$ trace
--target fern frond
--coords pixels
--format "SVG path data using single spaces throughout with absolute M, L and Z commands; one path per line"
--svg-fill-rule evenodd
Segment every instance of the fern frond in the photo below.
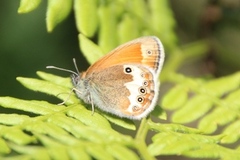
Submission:
M 183 124 L 162 124 L 151 121 L 151 119 L 143 120 L 138 130 L 135 138 L 128 135 L 124 135 L 118 132 L 111 127 L 111 122 L 127 129 L 136 129 L 133 121 L 121 119 L 98 110 L 92 115 L 90 110 L 83 106 L 75 96 L 70 97 L 73 103 L 67 103 L 66 106 L 56 105 L 43 101 L 30 101 L 9 97 L 0 97 L 0 106 L 23 111 L 27 113 L 34 113 L 35 117 L 22 114 L 0 114 L 0 146 L 0 152 L 2 156 L 6 155 L 15 157 L 15 153 L 24 157 L 32 158 L 41 157 L 49 159 L 62 157 L 79 159 L 82 156 L 90 160 L 92 156 L 97 159 L 110 159 L 119 158 L 126 159 L 130 157 L 137 160 L 139 156 L 148 159 L 155 156 L 174 155 L 180 155 L 195 158 L 220 158 L 225 159 L 229 156 L 233 159 L 238 159 L 239 151 L 227 147 L 223 147 L 224 144 L 232 144 L 238 141 L 240 136 L 239 128 L 240 124 L 239 117 L 239 102 L 238 97 L 240 93 L 239 89 L 240 75 L 237 73 L 232 75 L 214 80 L 207 81 L 201 80 L 194 80 L 186 77 L 185 81 L 181 75 L 181 81 L 163 97 L 163 107 L 164 109 L 173 111 L 173 122 Z M 37 72 L 44 80 L 28 78 L 17 78 L 23 85 L 30 89 L 57 96 L 57 92 L 67 92 L 72 89 L 69 87 L 69 83 L 63 83 L 59 87 L 59 83 L 65 81 L 69 82 L 69 79 L 56 76 L 42 72 Z M 155 131 L 151 144 L 145 144 L 145 139 L 149 130 Z M 197 128 L 192 128 L 181 125 L 199 119 L 199 124 Z M 226 126 L 221 133 L 215 133 L 217 125 Z M 230 82 L 232 84 L 228 87 L 220 87 Z M 205 111 L 200 107 L 208 104 Z M 61 155 L 57 154 L 57 150 L 61 150 Z M 190 112 L 195 116 L 188 116 Z M 188 104 L 190 111 L 186 110 Z M 176 120 L 175 114 L 179 116 Z M 207 116 L 201 117 L 204 113 Z M 137 154 L 134 150 L 138 150 Z M 180 117 L 180 112 L 183 117 Z
M 239 143 L 240 131 L 240 111 L 240 72 L 217 79 L 207 80 L 189 77 L 176 73 L 177 69 L 186 61 L 204 56 L 209 47 L 206 41 L 194 42 L 183 47 L 177 47 L 177 37 L 174 31 L 175 21 L 167 0 L 153 0 L 149 1 L 143 0 L 124 1 L 70 0 L 49 0 L 47 8 L 47 30 L 50 32 L 69 15 L 73 7 L 76 20 L 76 25 L 79 32 L 79 43 L 84 55 L 90 63 L 94 62 L 106 52 L 114 48 L 119 44 L 143 35 L 156 35 L 161 39 L 166 49 L 170 53 L 161 75 L 164 82 L 172 82 L 175 86 L 162 97 L 161 109 L 158 105 L 152 114 L 153 118 L 143 119 L 138 127 L 133 121 L 119 118 L 96 109 L 93 115 L 90 106 L 83 103 L 71 92 L 72 86 L 69 78 L 61 77 L 42 72 L 36 72 L 43 79 L 18 77 L 17 80 L 27 88 L 31 90 L 44 93 L 58 98 L 66 103 L 62 105 L 52 104 L 46 101 L 26 100 L 10 97 L 0 97 L 0 104 L 1 108 L 11 109 L 12 114 L 0 112 L 0 158 L 15 159 L 132 159 L 154 159 L 158 157 L 163 158 L 167 156 L 182 156 L 190 158 L 229 159 L 240 159 L 240 147 Z M 18 13 L 27 13 L 37 8 L 42 0 L 21 0 Z M 136 132 L 136 136 L 122 133 L 113 128 L 115 126 Z M 97 36 L 99 46 L 89 39 Z M 151 129 L 151 141 L 147 143 L 146 139 Z
M 71 157 L 70 153 L 67 153 L 74 147 L 80 148 L 78 147 L 84 148 L 85 152 L 84 154 L 99 158 L 96 154 L 97 150 L 101 150 L 103 154 L 110 156 L 107 149 L 109 144 L 117 144 L 116 147 L 118 148 L 132 143 L 131 137 L 122 135 L 113 130 L 107 120 L 96 112 L 93 117 L 89 111 L 79 105 L 71 105 L 67 107 L 52 106 L 46 111 L 39 111 L 43 105 L 37 105 L 33 106 L 31 103 L 23 103 L 26 102 L 7 97 L 2 97 L 0 100 L 1 104 L 0 105 L 6 107 L 10 106 L 16 109 L 23 110 L 40 114 L 40 116 L 30 117 L 25 115 L 11 114 L 0 114 L 0 122 L 2 125 L 0 128 L 1 131 L 0 136 L 6 140 L 1 139 L 0 153 L 8 154 L 10 150 L 22 155 L 26 155 L 32 158 L 40 157 L 49 159 L 61 154 L 60 157 Z M 129 153 L 133 157 L 135 153 L 129 149 L 125 148 Z M 53 107 L 59 107 L 58 110 L 50 109 Z M 58 149 L 62 150 L 62 153 L 57 154 Z M 26 110 L 27 106 L 32 109 Z M 78 159 L 82 156 L 79 154 Z M 16 105 L 18 103 L 20 107 Z M 7 103 L 2 103 L 6 101 Z
M 231 159 L 239 159 L 240 150 L 236 150 L 225 147 L 221 145 L 237 143 L 240 136 L 239 132 L 240 104 L 239 94 L 240 92 L 240 74 L 239 72 L 232 75 L 208 81 L 190 79 L 176 74 L 180 79 L 179 83 L 166 94 L 163 99 L 163 108 L 172 112 L 171 122 L 180 123 L 173 126 L 168 124 L 168 130 L 161 125 L 151 124 L 151 127 L 158 132 L 153 138 L 153 142 L 149 147 L 149 151 L 154 155 L 173 155 L 177 154 L 190 157 L 213 158 L 227 159 L 231 156 Z M 197 130 L 191 130 L 180 125 L 194 122 L 195 120 L 197 123 Z M 222 132 L 217 132 L 218 127 L 223 127 Z

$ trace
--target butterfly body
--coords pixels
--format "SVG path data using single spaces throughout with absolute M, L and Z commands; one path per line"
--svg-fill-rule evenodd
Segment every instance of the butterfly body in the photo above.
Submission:
M 149 36 L 136 39 L 120 46 L 90 66 L 87 71 L 79 74 L 78 76 L 72 74 L 72 80 L 75 92 L 79 98 L 88 103 L 98 107 L 104 111 L 123 117 L 133 119 L 140 119 L 148 115 L 154 108 L 158 101 L 159 83 L 159 76 L 164 60 L 164 52 L 163 47 L 159 39 L 153 36 Z

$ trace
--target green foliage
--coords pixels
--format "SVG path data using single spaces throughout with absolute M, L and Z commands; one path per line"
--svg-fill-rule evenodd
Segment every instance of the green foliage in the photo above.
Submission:
M 26 100 L 10 97 L 0 97 L 0 107 L 10 109 L 11 113 L 0 113 L 0 159 L 7 159 L 124 159 L 153 159 L 163 156 L 184 156 L 189 158 L 230 159 L 240 159 L 239 141 L 240 133 L 240 122 L 239 118 L 240 112 L 240 72 L 216 79 L 193 78 L 177 73 L 180 66 L 188 61 L 192 61 L 203 58 L 208 48 L 207 41 L 199 41 L 180 47 L 176 43 L 177 39 L 174 30 L 175 22 L 167 0 L 152 0 L 148 1 L 142 0 L 119 0 L 113 1 L 105 0 L 101 1 L 91 0 L 49 0 L 47 8 L 47 31 L 52 31 L 58 24 L 64 20 L 73 8 L 79 33 L 79 46 L 90 63 L 94 62 L 105 53 L 119 44 L 143 35 L 151 34 L 160 37 L 168 53 L 161 76 L 162 83 L 166 82 L 174 84 L 172 88 L 161 97 L 161 102 L 147 119 L 142 119 L 139 126 L 135 122 L 108 114 L 97 109 L 92 113 L 91 106 L 83 103 L 73 94 L 70 79 L 42 72 L 37 72 L 38 78 L 17 77 L 17 79 L 22 85 L 31 90 L 44 93 L 55 97 L 63 101 L 64 105 L 53 104 L 47 101 L 31 100 Z M 21 0 L 18 13 L 27 13 L 37 8 L 41 0 Z M 134 136 L 123 134 L 121 130 L 134 132 Z M 97 34 L 98 40 L 97 45 L 90 39 Z M 150 130 L 153 136 L 148 137 Z M 145 141 L 150 138 L 150 143 Z
M 38 6 L 41 2 L 41 0 L 21 0 L 20 3 L 20 7 L 18 9 L 18 13 L 26 13 L 30 12 L 38 7 Z
M 0 97 L 0 106 L 13 109 L 24 111 L 26 114 L 0 114 L 0 133 L 1 137 L 0 142 L 0 152 L 2 156 L 9 156 L 12 158 L 24 158 L 57 159 L 61 158 L 80 159 L 83 157 L 90 160 L 92 156 L 97 159 L 129 159 L 127 158 L 136 159 L 140 156 L 145 159 L 152 159 L 156 156 L 167 155 L 181 155 L 194 158 L 204 158 L 239 159 L 240 151 L 223 146 L 236 143 L 240 136 L 239 128 L 240 124 L 239 118 L 240 102 L 239 98 L 240 94 L 239 83 L 240 85 L 240 73 L 213 80 L 206 80 L 189 78 L 182 75 L 175 74 L 177 85 L 170 90 L 162 99 L 162 109 L 174 111 L 171 118 L 172 123 L 165 123 L 153 122 L 150 118 L 142 120 L 140 126 L 137 131 L 132 121 L 119 118 L 105 113 L 98 110 L 92 115 L 91 106 L 83 106 L 74 95 L 68 96 L 71 89 L 69 82 L 70 78 L 63 78 L 39 71 L 38 74 L 42 79 L 24 78 L 20 77 L 16 79 L 26 87 L 33 90 L 53 95 L 62 100 L 67 100 L 65 105 L 56 105 L 45 101 L 25 100 L 9 97 Z M 111 127 L 114 124 L 129 130 L 136 130 L 136 136 L 134 137 L 122 134 Z M 145 144 L 145 138 L 150 129 L 155 133 L 150 144 Z M 188 127 L 182 124 L 193 122 L 198 119 L 198 127 L 194 128 Z M 218 127 L 224 127 L 220 133 L 216 131 Z M 28 116 L 27 113 L 34 113 L 34 116 Z
M 48 0 L 47 15 L 46 14 L 47 28 L 48 32 L 50 32 L 54 29 L 56 25 L 64 20 L 69 14 L 71 10 L 72 6 L 72 0 Z

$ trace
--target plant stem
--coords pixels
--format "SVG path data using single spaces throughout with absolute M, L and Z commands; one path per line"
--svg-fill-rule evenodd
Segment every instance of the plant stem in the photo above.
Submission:
M 142 159 L 152 160 L 155 158 L 153 157 L 149 154 L 149 153 L 147 149 L 147 146 L 145 141 L 148 131 L 149 128 L 147 123 L 147 119 L 145 118 L 143 119 L 142 120 L 140 126 L 135 137 L 135 144 Z

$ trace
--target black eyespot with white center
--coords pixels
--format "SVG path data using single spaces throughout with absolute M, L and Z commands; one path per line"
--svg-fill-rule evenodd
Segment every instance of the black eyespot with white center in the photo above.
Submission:
M 146 88 L 142 87 L 139 88 L 139 93 L 142 95 L 146 94 Z
M 139 103 L 143 103 L 144 102 L 144 98 L 140 96 L 137 97 L 137 102 Z
M 123 70 L 126 71 L 124 72 L 128 74 L 132 72 L 132 68 L 131 67 L 127 67 Z

